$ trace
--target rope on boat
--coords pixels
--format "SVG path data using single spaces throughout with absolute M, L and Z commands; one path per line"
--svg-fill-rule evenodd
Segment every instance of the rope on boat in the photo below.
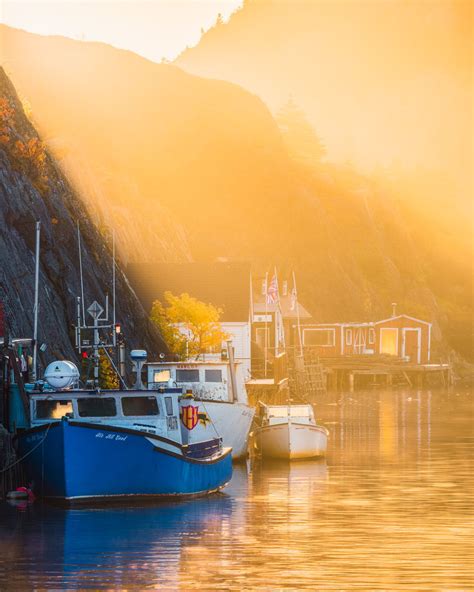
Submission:
M 5 472 L 13 467 L 18 464 L 27 457 L 35 450 L 41 445 L 43 444 L 48 434 L 50 428 L 52 424 L 50 423 L 48 426 L 44 436 L 30 451 L 18 459 L 16 459 L 13 463 L 6 467 L 0 470 L 0 474 Z

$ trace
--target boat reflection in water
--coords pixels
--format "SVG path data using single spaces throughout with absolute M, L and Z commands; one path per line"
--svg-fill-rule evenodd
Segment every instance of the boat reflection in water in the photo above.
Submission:
M 9 549 L 10 557 L 22 556 L 24 568 L 17 570 L 15 561 L 9 566 L 4 564 L 6 580 L 11 589 L 53 588 L 73 590 L 113 588 L 154 589 L 176 589 L 179 585 L 179 568 L 183 548 L 199 544 L 200 538 L 210 531 L 218 535 L 228 522 L 232 512 L 232 500 L 223 493 L 209 497 L 181 502 L 127 507 L 102 505 L 97 507 L 67 508 L 37 503 L 20 513 L 12 507 L 2 523 L 21 520 L 22 538 L 12 537 L 13 547 Z M 0 546 L 10 547 L 6 536 Z

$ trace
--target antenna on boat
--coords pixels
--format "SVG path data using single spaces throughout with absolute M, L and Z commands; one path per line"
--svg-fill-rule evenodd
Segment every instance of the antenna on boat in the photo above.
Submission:
M 78 248 L 79 258 L 80 280 L 81 290 L 82 314 L 82 321 L 85 325 L 86 322 L 85 309 L 84 293 L 83 276 L 82 264 L 81 241 L 81 237 L 79 223 L 79 219 L 77 222 Z
M 40 241 L 41 223 L 38 219 L 36 222 L 36 238 L 35 261 L 35 282 L 34 305 L 33 313 L 34 313 L 33 345 L 33 356 L 32 375 L 33 381 L 36 381 L 37 375 L 37 358 L 38 320 L 39 280 L 39 268 L 40 246 Z
M 77 324 L 75 328 L 77 351 L 87 358 L 87 350 L 91 351 L 90 358 L 93 364 L 94 386 L 99 387 L 99 370 L 100 358 L 99 351 L 103 350 L 104 355 L 108 358 L 121 383 L 126 387 L 122 374 L 115 364 L 106 348 L 117 347 L 117 335 L 120 331 L 120 326 L 116 321 L 116 267 L 115 244 L 115 234 L 113 230 L 112 259 L 112 318 L 109 317 L 109 293 L 105 297 L 105 308 L 95 300 L 86 310 L 85 306 L 81 240 L 80 228 L 78 220 L 77 227 L 79 262 L 81 296 L 76 298 L 76 312 Z M 86 311 L 93 319 L 92 324 L 88 324 L 86 317 Z M 81 338 L 83 331 L 90 333 L 88 339 Z
M 115 228 L 112 231 L 112 312 L 113 334 L 113 345 L 116 346 L 117 339 L 116 336 L 116 299 L 116 257 L 115 234 Z

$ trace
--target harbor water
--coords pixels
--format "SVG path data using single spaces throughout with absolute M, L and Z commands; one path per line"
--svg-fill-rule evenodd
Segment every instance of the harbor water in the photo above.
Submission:
M 186 502 L 104 507 L 66 508 L 40 503 L 11 505 L 0 501 L 0 590 L 146 590 L 415 590 L 474 590 L 473 503 L 474 480 L 473 399 L 471 393 L 455 389 L 451 392 L 405 390 L 334 393 L 323 396 L 316 407 L 317 419 L 331 431 L 327 459 L 323 461 L 297 461 L 290 463 L 260 463 L 236 465 L 231 483 L 221 494 Z

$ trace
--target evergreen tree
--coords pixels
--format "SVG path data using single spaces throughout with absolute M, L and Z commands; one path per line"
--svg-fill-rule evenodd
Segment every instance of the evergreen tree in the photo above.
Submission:
M 305 114 L 290 97 L 288 101 L 281 109 L 276 116 L 277 122 L 283 136 L 285 143 L 292 158 L 301 164 L 308 166 L 315 166 L 326 156 L 326 150 L 311 124 L 309 122 Z

